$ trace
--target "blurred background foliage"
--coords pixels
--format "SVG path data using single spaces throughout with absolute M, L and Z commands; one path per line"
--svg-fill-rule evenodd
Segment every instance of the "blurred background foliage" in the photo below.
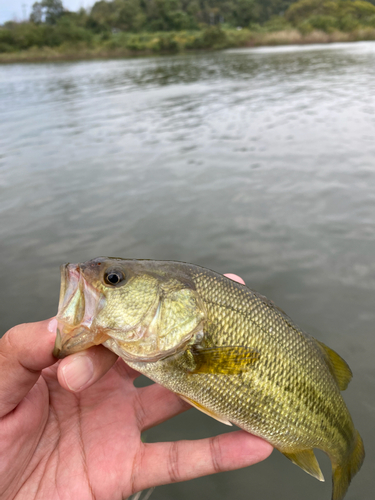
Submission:
M 375 33 L 375 1 L 345 0 L 225 0 L 98 0 L 89 11 L 82 8 L 77 12 L 71 12 L 65 9 L 61 0 L 43 0 L 33 4 L 31 15 L 27 22 L 19 22 L 9 21 L 0 27 L 0 52 L 4 53 L 30 49 L 39 49 L 45 47 L 59 47 L 94 48 L 99 46 L 108 50 L 124 47 L 131 51 L 166 51 L 171 52 L 184 49 L 219 48 L 244 45 L 249 36 L 249 31 L 253 33 L 267 33 L 296 30 L 305 35 L 318 30 L 325 33 L 346 32 L 367 29 L 367 36 L 361 35 L 361 39 L 372 38 Z M 246 28 L 246 33 L 239 33 L 241 28 Z M 160 34 L 155 38 L 154 33 Z

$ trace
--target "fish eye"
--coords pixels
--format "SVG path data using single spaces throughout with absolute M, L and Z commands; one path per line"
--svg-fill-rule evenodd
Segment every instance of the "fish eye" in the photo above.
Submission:
M 118 285 L 125 280 L 125 276 L 123 272 L 120 270 L 116 269 L 112 269 L 105 272 L 104 277 L 104 282 L 108 285 L 114 286 Z

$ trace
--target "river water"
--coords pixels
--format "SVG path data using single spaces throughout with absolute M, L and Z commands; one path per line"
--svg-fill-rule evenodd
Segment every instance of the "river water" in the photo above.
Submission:
M 48 318 L 56 313 L 59 289 L 59 265 L 103 255 L 136 258 L 172 259 L 196 263 L 223 273 L 232 272 L 241 275 L 249 286 L 271 298 L 304 329 L 338 351 L 350 364 L 355 376 L 344 396 L 368 452 L 363 468 L 351 485 L 346 499 L 371 500 L 374 492 L 375 348 L 375 42 L 316 46 L 249 49 L 173 57 L 63 63 L 10 65 L 0 67 L 0 333 L 17 323 Z M 204 498 L 210 500 L 330 499 L 330 460 L 318 453 L 327 482 L 318 483 L 275 451 L 267 461 L 249 468 L 155 489 L 152 500 Z M 199 438 L 227 431 L 226 427 L 193 409 L 145 434 L 148 441 Z

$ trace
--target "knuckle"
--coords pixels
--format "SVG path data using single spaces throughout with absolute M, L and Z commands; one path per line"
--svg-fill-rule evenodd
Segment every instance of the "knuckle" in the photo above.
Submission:
M 146 426 L 146 412 L 141 398 L 137 390 L 135 390 L 134 393 L 134 399 L 135 417 L 137 422 L 137 426 L 139 430 L 143 430 Z
M 225 470 L 224 468 L 222 451 L 220 441 L 220 436 L 217 436 L 210 439 L 210 449 L 212 465 L 213 469 L 215 473 L 223 472 Z
M 17 325 L 6 332 L 0 340 L 0 353 L 2 357 L 8 357 L 7 353 L 11 353 L 15 348 L 16 342 L 16 337 L 18 336 L 20 328 L 21 325 Z
M 20 339 L 25 336 L 26 328 L 26 324 L 20 324 L 13 327 L 6 332 L 0 340 L 0 348 L 2 352 L 9 352 L 18 351 L 20 347 Z
M 23 363 L 23 360 L 27 351 L 23 337 L 27 334 L 27 324 L 21 324 L 13 327 L 4 334 L 0 341 L 0 358 L 1 359 L 8 364 L 10 363 L 13 367 L 17 365 L 22 368 L 33 374 L 39 373 L 39 369 Z
M 16 338 L 19 334 L 23 326 L 24 325 L 18 325 L 13 327 L 4 334 L 2 338 L 2 343 L 6 345 L 8 347 L 13 348 L 16 342 Z
M 170 444 L 170 449 L 169 449 L 167 465 L 169 478 L 171 483 L 179 482 L 181 477 L 179 469 L 179 461 L 178 444 L 177 442 L 173 442 L 171 443 Z
M 142 463 L 143 464 L 145 449 L 144 445 L 142 445 L 135 454 L 134 459 L 132 464 L 130 482 L 130 487 L 131 495 L 135 494 L 139 489 L 139 481 L 140 475 L 143 469 Z

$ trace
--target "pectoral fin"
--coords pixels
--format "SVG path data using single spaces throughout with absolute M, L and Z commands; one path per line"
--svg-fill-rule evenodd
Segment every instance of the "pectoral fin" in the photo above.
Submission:
M 324 481 L 325 480 L 319 465 L 312 449 L 308 449 L 300 451 L 294 453 L 290 453 L 282 452 L 285 456 L 295 464 L 302 468 L 306 472 L 314 477 L 320 481 Z
M 208 409 L 204 406 L 190 398 L 182 395 L 178 394 L 180 398 L 184 400 L 197 409 L 222 423 L 229 426 L 232 426 L 232 423 L 217 414 L 211 410 Z
M 239 374 L 249 369 L 260 357 L 260 353 L 254 349 L 240 346 L 222 346 L 218 347 L 202 348 L 192 347 L 190 350 L 196 364 L 195 368 L 188 373 L 194 374 L 199 373 L 232 375 Z
M 352 377 L 352 373 L 350 368 L 343 358 L 340 356 L 333 350 L 320 341 L 316 341 L 322 349 L 326 359 L 329 368 L 338 385 L 340 390 L 342 391 L 346 389 Z

